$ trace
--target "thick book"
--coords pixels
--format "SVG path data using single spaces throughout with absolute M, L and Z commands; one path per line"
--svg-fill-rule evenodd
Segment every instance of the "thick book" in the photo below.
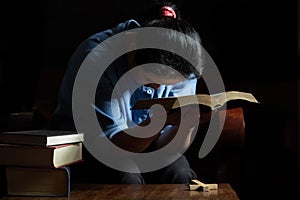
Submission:
M 51 130 L 29 130 L 25 131 L 18 131 L 4 132 L 0 133 L 0 143 L 15 144 L 34 145 L 47 146 L 64 144 L 69 143 L 82 142 L 83 140 L 83 133 L 78 133 L 73 131 Z
M 58 168 L 56 169 L 50 168 L 14 167 L 6 167 L 6 180 L 7 190 L 6 195 L 27 196 L 70 196 L 70 170 L 68 166 L 65 167 Z
M 74 143 L 72 144 L 68 144 L 52 146 L 43 147 L 43 146 L 16 145 L 10 144 L 0 144 L 0 165 L 12 166 L 33 167 L 38 167 L 57 168 L 69 165 L 78 162 L 82 161 L 82 143 Z
M 175 97 L 158 98 L 150 99 L 143 99 L 139 100 L 135 103 L 131 109 L 148 109 L 152 106 L 158 104 L 162 105 L 166 110 L 170 110 L 178 108 L 189 105 L 196 104 L 200 105 L 204 111 L 209 111 L 218 109 L 224 107 L 225 104 L 230 102 L 232 105 L 235 103 L 234 107 L 240 107 L 241 101 L 245 102 L 243 101 L 254 103 L 259 103 L 255 97 L 250 93 L 238 91 L 229 91 L 210 95 L 208 94 L 199 94 L 183 96 Z

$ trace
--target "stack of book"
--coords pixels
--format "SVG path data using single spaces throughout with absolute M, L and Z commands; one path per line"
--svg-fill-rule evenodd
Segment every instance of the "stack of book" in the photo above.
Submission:
M 78 134 L 77 132 L 69 131 L 45 130 L 30 130 L 28 131 L 4 132 L 0 134 L 0 165 L 5 167 L 6 181 L 6 191 L 7 195 L 38 196 L 69 196 L 70 192 L 70 171 L 69 166 L 75 163 L 82 161 L 82 148 L 83 134 Z

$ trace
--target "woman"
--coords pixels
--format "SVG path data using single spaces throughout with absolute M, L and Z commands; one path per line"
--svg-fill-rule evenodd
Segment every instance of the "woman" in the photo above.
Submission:
M 147 110 L 131 110 L 132 105 L 139 99 L 152 98 L 157 98 L 195 94 L 197 80 L 201 74 L 201 48 L 199 35 L 187 22 L 180 20 L 180 15 L 174 4 L 164 3 L 160 8 L 158 14 L 159 18 L 146 21 L 141 26 L 136 20 L 129 20 L 111 29 L 96 33 L 81 43 L 71 58 L 60 91 L 58 104 L 48 128 L 53 129 L 76 130 L 72 109 L 72 95 L 74 85 L 79 68 L 83 66 L 86 58 L 97 59 L 99 45 L 111 37 L 129 30 L 140 30 L 138 28 L 155 28 L 161 30 L 162 40 L 167 49 L 144 48 L 129 52 L 119 57 L 108 66 L 98 65 L 104 71 L 97 86 L 95 101 L 92 105 L 97 114 L 98 120 L 104 135 L 114 144 L 125 151 L 136 153 L 152 152 L 161 149 L 178 135 L 181 119 L 185 119 L 185 124 L 180 135 L 180 143 L 172 146 L 179 151 L 188 147 L 191 141 L 192 134 L 197 126 L 199 111 L 191 106 L 180 111 L 169 112 L 165 118 L 156 112 Z M 121 183 L 189 183 L 191 179 L 195 179 L 196 175 L 183 155 L 163 168 L 146 173 L 138 172 L 132 173 L 116 169 L 109 172 L 114 174 L 114 182 Z M 86 169 L 93 170 L 92 175 L 106 173 L 98 170 L 94 164 L 98 162 L 86 151 L 84 155 L 84 162 L 79 170 Z M 140 136 L 144 135 L 142 127 L 150 124 L 155 118 L 157 122 L 164 122 L 162 126 L 148 137 L 133 136 L 129 133 L 134 133 Z M 150 38 L 141 38 L 137 35 L 136 45 L 139 45 Z M 173 52 L 180 49 L 187 58 L 182 57 Z M 120 81 L 123 77 L 127 77 L 127 81 L 120 85 Z M 107 51 L 100 51 L 104 55 Z M 105 148 L 101 151 L 110 151 Z M 77 166 L 73 166 L 75 171 Z

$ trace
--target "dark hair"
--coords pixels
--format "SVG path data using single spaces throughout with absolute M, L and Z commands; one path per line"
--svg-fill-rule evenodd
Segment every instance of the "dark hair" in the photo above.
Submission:
M 164 50 L 158 49 L 143 49 L 137 51 L 137 63 L 141 65 L 141 64 L 152 63 L 159 63 L 171 67 L 182 75 L 186 78 L 200 78 L 202 70 L 201 62 L 202 64 L 201 51 L 201 42 L 200 37 L 196 30 L 187 22 L 181 19 L 179 12 L 177 8 L 174 4 L 168 2 L 164 4 L 172 8 L 176 13 L 176 18 L 165 16 L 155 19 L 149 20 L 142 24 L 142 27 L 156 27 L 169 29 L 174 30 L 172 34 L 164 35 L 164 42 L 170 43 L 170 46 L 176 42 L 175 48 L 178 48 L 178 45 L 185 53 L 183 54 L 188 56 L 187 60 L 191 60 L 198 66 L 194 66 L 184 58 L 172 52 Z M 169 78 L 177 75 L 170 72 L 169 67 L 150 67 L 145 70 L 167 77 Z M 188 39 L 189 36 L 193 40 Z M 184 34 L 178 34 L 178 32 L 182 33 Z

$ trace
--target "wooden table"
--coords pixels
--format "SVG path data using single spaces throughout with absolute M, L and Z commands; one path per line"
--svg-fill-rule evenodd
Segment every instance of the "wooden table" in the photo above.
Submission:
M 210 190 L 209 192 L 197 191 L 189 191 L 187 185 L 181 184 L 147 184 L 143 185 L 129 184 L 88 184 L 72 185 L 72 188 L 70 197 L 27 197 L 4 197 L 0 200 L 69 200 L 113 200 L 163 200 L 188 200 L 192 199 L 211 200 L 237 200 L 239 199 L 235 192 L 229 184 L 222 183 L 224 184 L 219 184 L 219 190 Z

